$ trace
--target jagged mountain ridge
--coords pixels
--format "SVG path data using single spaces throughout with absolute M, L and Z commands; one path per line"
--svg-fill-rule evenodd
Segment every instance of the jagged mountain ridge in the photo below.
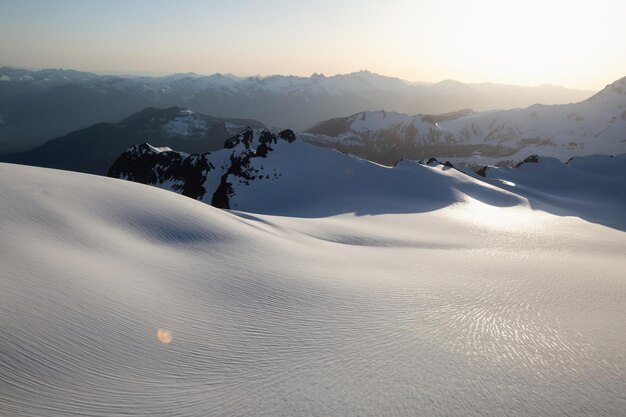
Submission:
M 254 167 L 251 158 L 265 158 L 281 142 L 292 143 L 295 139 L 295 134 L 290 129 L 272 133 L 268 130 L 255 131 L 248 128 L 237 135 L 230 138 L 225 142 L 223 149 L 217 152 L 190 155 L 174 151 L 169 148 L 158 148 L 146 143 L 133 146 L 123 153 L 114 163 L 108 171 L 108 176 L 167 188 L 192 198 L 204 201 L 218 208 L 231 208 L 230 200 L 235 194 L 233 182 L 245 184 L 255 180 L 270 179 L 270 173 L 264 170 L 263 166 Z M 272 171 L 271 175 L 275 178 L 280 174 Z
M 477 110 L 518 107 L 538 103 L 553 103 L 577 101 L 590 96 L 592 92 L 566 89 L 553 86 L 521 87 L 492 84 L 468 84 L 446 81 L 435 84 L 413 83 L 364 71 L 327 77 L 321 74 L 303 77 L 277 75 L 266 77 L 238 77 L 231 75 L 216 74 L 205 76 L 189 73 L 162 77 L 110 76 L 67 70 L 30 71 L 0 67 L 0 153 L 31 148 L 49 139 L 98 122 L 115 122 L 146 107 L 160 107 L 181 106 L 198 112 L 225 117 L 241 117 L 257 119 L 271 126 L 289 126 L 298 130 L 303 130 L 322 120 L 341 115 L 382 108 L 412 114 L 417 112 L 440 113 L 467 107 Z
M 481 163 L 494 163 L 502 159 L 520 160 L 534 153 L 566 159 L 574 155 L 587 155 L 596 153 L 611 154 L 626 152 L 626 77 L 611 84 L 591 98 L 575 104 L 555 105 L 535 105 L 522 109 L 487 112 L 482 113 L 465 110 L 437 116 L 425 115 L 410 115 L 384 111 L 364 112 L 345 118 L 332 119 L 312 127 L 303 138 L 310 142 L 324 146 L 329 146 L 386 164 L 392 164 L 402 158 L 419 159 L 432 156 Z
M 246 119 L 229 119 L 213 117 L 177 107 L 163 109 L 147 108 L 117 123 L 100 123 L 52 140 L 32 150 L 21 153 L 0 156 L 0 161 L 69 170 L 73 171 L 104 175 L 120 153 L 132 145 L 142 141 L 149 141 L 157 146 L 169 146 L 188 153 L 196 153 L 217 150 L 223 147 L 224 141 L 247 126 L 263 127 L 262 122 Z

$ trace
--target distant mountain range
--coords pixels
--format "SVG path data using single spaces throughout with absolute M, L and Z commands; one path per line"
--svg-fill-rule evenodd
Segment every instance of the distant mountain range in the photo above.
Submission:
M 362 112 L 348 117 L 334 118 L 318 124 L 302 135 L 302 139 L 315 144 L 334 148 L 385 164 L 393 164 L 400 159 L 420 159 L 434 157 L 481 164 L 503 163 L 507 161 L 517 162 L 532 154 L 557 157 L 566 160 L 574 155 L 615 154 L 626 152 L 626 77 L 614 82 L 595 95 L 579 103 L 558 105 L 533 105 L 526 108 L 500 111 L 476 112 L 465 110 L 439 115 L 410 115 L 387 111 Z
M 104 175 L 117 157 L 130 146 L 143 141 L 149 141 L 157 146 L 171 146 L 184 152 L 195 153 L 217 150 L 222 148 L 226 140 L 247 127 L 263 127 L 263 123 L 249 119 L 228 119 L 212 117 L 176 107 L 164 109 L 147 108 L 117 123 L 99 123 L 52 140 L 29 151 L 6 155 L 0 155 L 0 161 L 68 170 L 73 171 Z
M 217 74 L 205 76 L 190 73 L 159 77 L 109 76 L 69 70 L 52 70 L 32 71 L 2 67 L 0 71 L 0 154 L 30 149 L 50 139 L 98 122 L 116 122 L 146 107 L 165 107 L 177 106 L 221 117 L 249 118 L 259 120 L 268 125 L 304 130 L 323 120 L 364 111 L 382 109 L 412 114 L 421 113 L 443 113 L 468 108 L 478 111 L 527 106 L 536 103 L 550 104 L 576 102 L 591 96 L 591 91 L 571 90 L 556 86 L 520 87 L 489 83 L 469 84 L 448 80 L 433 84 L 408 82 L 397 78 L 383 76 L 366 71 L 327 77 L 318 73 L 308 77 L 285 76 L 249 77 Z

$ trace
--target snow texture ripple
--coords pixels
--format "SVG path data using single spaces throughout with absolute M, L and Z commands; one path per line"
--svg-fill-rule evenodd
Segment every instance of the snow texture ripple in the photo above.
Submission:
M 368 415 L 437 416 L 568 415 L 621 416 L 626 408 L 626 258 L 626 233 L 616 229 L 531 209 L 527 204 L 492 206 L 455 189 L 456 203 L 434 210 L 371 215 L 340 214 L 326 217 L 290 217 L 223 211 L 181 195 L 130 182 L 46 169 L 0 164 L 0 414 L 8 416 L 221 416 Z

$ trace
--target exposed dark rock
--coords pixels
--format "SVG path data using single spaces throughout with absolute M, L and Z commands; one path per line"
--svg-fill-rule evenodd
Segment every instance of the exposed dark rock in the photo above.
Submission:
M 232 183 L 228 180 L 231 175 L 240 178 L 246 184 L 257 178 L 258 170 L 253 170 L 250 166 L 250 159 L 256 157 L 267 157 L 268 153 L 272 151 L 271 144 L 277 144 L 277 136 L 272 132 L 265 130 L 259 134 L 259 143 L 256 150 L 251 149 L 254 133 L 250 128 L 241 133 L 227 142 L 226 148 L 233 147 L 239 144 L 244 144 L 244 150 L 238 154 L 233 153 L 230 157 L 230 165 L 226 172 L 222 177 L 219 185 L 212 197 L 211 204 L 216 207 L 224 209 L 230 209 L 230 199 L 234 194 Z M 292 131 L 283 131 L 278 134 L 294 139 L 286 139 L 289 143 L 296 139 Z M 263 177 L 259 175 L 259 180 Z
M 207 159 L 209 153 L 189 156 L 179 152 L 168 150 L 160 150 L 146 143 L 132 147 L 123 153 L 113 164 L 107 173 L 108 177 L 119 178 L 150 185 L 161 184 L 168 181 L 173 181 L 172 189 L 194 199 L 201 199 L 206 192 L 203 185 L 207 178 L 208 172 L 216 168 Z
M 195 199 L 202 199 L 210 192 L 212 206 L 224 209 L 231 208 L 230 200 L 235 194 L 233 182 L 248 184 L 253 180 L 270 179 L 269 173 L 263 171 L 263 167 L 254 167 L 250 160 L 257 157 L 267 158 L 273 150 L 279 139 L 291 143 L 297 138 L 292 130 L 283 130 L 277 134 L 266 130 L 261 131 L 255 142 L 255 132 L 248 128 L 224 142 L 224 149 L 232 149 L 230 153 L 216 159 L 220 161 L 228 154 L 228 162 L 222 167 L 223 162 L 217 168 L 211 162 L 212 154 L 208 153 L 189 155 L 167 149 L 156 148 L 146 143 L 133 146 L 120 155 L 108 171 L 108 176 L 152 185 L 169 183 L 172 190 Z M 216 189 L 206 190 L 205 184 L 209 175 L 220 176 L 220 181 Z M 283 174 L 275 172 L 271 174 L 276 178 Z
M 489 168 L 488 166 L 484 166 L 482 167 L 476 171 L 476 174 L 482 177 L 486 177 L 486 172 Z
M 259 144 L 256 151 L 256 156 L 265 157 L 269 152 L 273 150 L 270 146 L 272 142 L 276 143 L 276 137 L 268 131 L 264 131 L 260 133 Z
M 246 148 L 250 147 L 253 137 L 254 133 L 251 128 L 247 128 L 237 135 L 227 139 L 224 145 L 224 148 L 231 149 L 238 145 L 243 143 Z
M 515 168 L 517 168 L 521 166 L 526 163 L 537 163 L 539 162 L 539 158 L 538 155 L 532 155 L 526 158 L 522 161 L 515 165 Z
M 202 199 L 207 191 L 204 186 L 205 181 L 206 182 L 209 171 L 216 169 L 207 159 L 209 153 L 194 155 L 184 159 L 180 167 L 180 169 L 172 173 L 172 178 L 184 183 L 181 194 L 196 199 Z
M 278 133 L 278 137 L 288 142 L 288 143 L 292 143 L 296 140 L 296 136 L 294 132 L 290 129 L 286 129 Z
M 448 168 L 452 168 L 456 169 L 453 164 L 449 161 L 444 161 L 446 162 L 442 163 L 435 158 L 431 156 L 427 161 L 421 160 L 419 162 L 420 164 L 425 165 L 434 166 L 438 165 L 442 165 Z
M 217 208 L 224 209 L 230 209 L 230 199 L 234 194 L 231 183 L 227 181 L 229 173 L 227 173 L 222 176 L 221 181 L 218 187 L 212 196 L 211 205 Z

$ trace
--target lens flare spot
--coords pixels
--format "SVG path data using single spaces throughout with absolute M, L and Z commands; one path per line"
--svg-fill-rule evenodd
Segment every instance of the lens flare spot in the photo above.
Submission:
M 169 344 L 172 340 L 172 334 L 169 330 L 163 329 L 158 329 L 157 333 L 156 334 L 157 338 L 161 343 L 165 344 Z

